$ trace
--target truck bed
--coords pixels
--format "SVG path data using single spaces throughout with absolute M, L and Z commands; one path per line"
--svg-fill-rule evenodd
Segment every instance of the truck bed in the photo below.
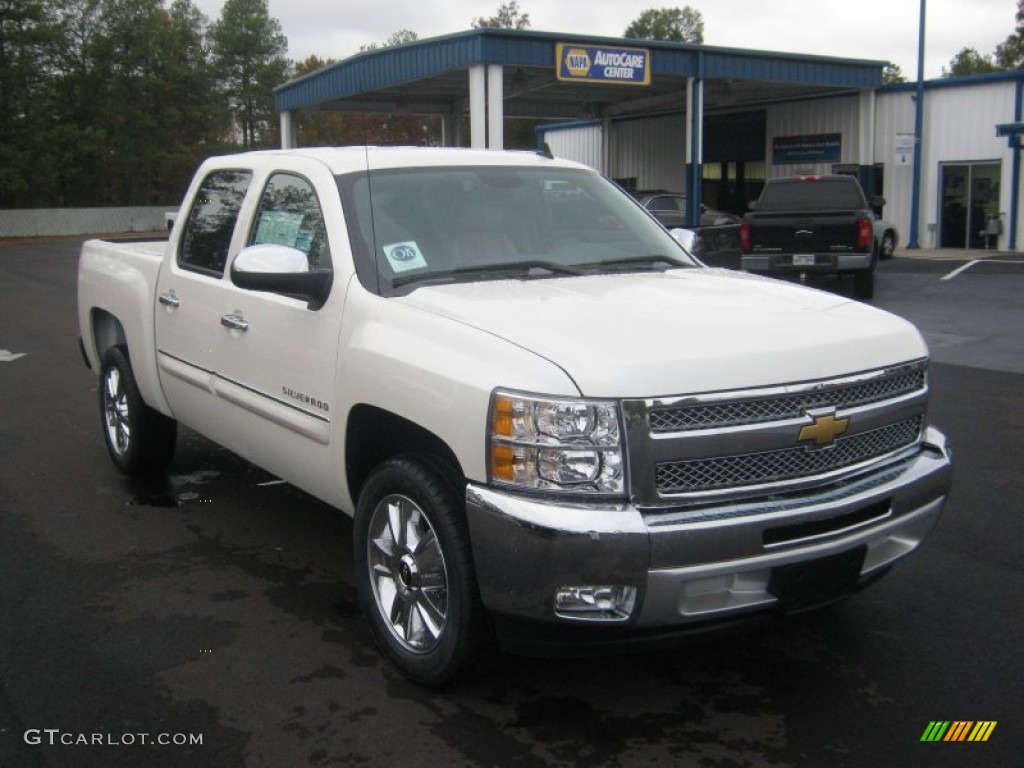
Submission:
M 167 243 L 166 239 L 138 239 L 112 240 L 94 239 L 83 243 L 78 270 L 78 303 L 80 328 L 94 328 L 93 333 L 83 334 L 83 344 L 86 357 L 93 370 L 99 370 L 101 362 L 96 340 L 126 344 L 134 355 L 144 355 L 147 360 L 156 360 L 153 314 L 157 281 Z M 147 403 L 165 413 L 169 413 L 155 374 L 155 365 L 135 366 L 137 383 Z

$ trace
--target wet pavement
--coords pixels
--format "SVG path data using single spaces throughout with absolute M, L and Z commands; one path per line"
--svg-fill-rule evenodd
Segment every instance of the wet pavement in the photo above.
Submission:
M 941 766 L 1018 764 L 1024 743 L 1022 687 L 1024 493 L 1024 348 L 1020 339 L 1024 266 L 990 264 L 941 280 L 960 265 L 898 258 L 880 268 L 877 301 L 917 320 L 935 347 L 933 420 L 950 433 L 957 459 L 954 493 L 938 528 L 922 550 L 869 590 L 821 612 L 770 622 L 756 631 L 644 654 L 589 658 L 529 658 L 501 655 L 481 679 L 441 693 L 425 691 L 400 678 L 375 651 L 354 598 L 349 519 L 188 430 L 182 430 L 176 459 L 166 475 L 135 481 L 115 473 L 100 435 L 96 381 L 78 354 L 74 288 L 76 243 L 0 247 L 0 348 L 23 356 L 0 365 L 0 765 L 7 766 L 587 766 Z M 921 743 L 925 728 L 934 720 L 997 720 L 987 743 Z

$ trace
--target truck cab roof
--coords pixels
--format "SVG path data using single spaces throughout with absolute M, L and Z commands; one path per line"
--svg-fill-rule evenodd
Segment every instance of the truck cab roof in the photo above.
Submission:
M 243 160 L 261 165 L 264 161 L 285 157 L 301 157 L 321 162 L 337 175 L 369 169 L 445 166 L 478 166 L 513 165 L 588 169 L 584 165 L 566 160 L 552 159 L 530 151 L 501 151 L 473 149 L 399 146 L 395 147 L 365 146 L 350 146 L 346 147 L 316 147 L 281 150 L 266 150 L 243 153 L 212 159 L 208 162 L 220 165 L 236 164 Z

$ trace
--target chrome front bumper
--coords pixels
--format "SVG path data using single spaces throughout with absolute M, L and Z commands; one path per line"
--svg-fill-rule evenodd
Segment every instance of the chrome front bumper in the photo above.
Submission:
M 566 617 L 555 612 L 555 595 L 562 588 L 579 585 L 621 585 L 636 588 L 637 598 L 630 616 L 614 619 L 604 616 L 600 622 L 647 627 L 671 627 L 725 618 L 776 606 L 779 598 L 770 590 L 773 572 L 781 566 L 812 562 L 864 548 L 858 583 L 862 585 L 917 548 L 936 524 L 951 484 L 951 459 L 943 434 L 929 427 L 920 453 L 827 487 L 764 499 L 713 505 L 640 508 L 631 504 L 575 504 L 508 493 L 470 484 L 466 495 L 467 513 L 479 586 L 484 605 L 499 615 L 560 623 L 579 623 L 587 617 Z

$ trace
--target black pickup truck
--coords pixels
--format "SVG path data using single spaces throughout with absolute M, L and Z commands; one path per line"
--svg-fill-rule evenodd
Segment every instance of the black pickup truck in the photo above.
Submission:
M 871 208 L 879 208 L 885 203 L 883 198 L 874 198 L 869 206 L 858 180 L 850 176 L 825 175 L 778 178 L 767 181 L 759 199 L 753 203 L 740 228 L 740 242 L 743 253 L 741 261 L 742 268 L 752 272 L 778 274 L 823 273 L 850 274 L 854 276 L 854 293 L 858 298 L 871 299 L 874 291 L 874 273 L 878 259 Z

